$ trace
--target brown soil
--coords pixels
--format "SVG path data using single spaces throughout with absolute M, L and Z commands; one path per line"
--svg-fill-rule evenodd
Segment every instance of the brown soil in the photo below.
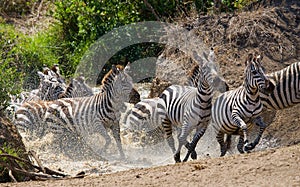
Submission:
M 37 181 L 5 184 L 5 186 L 61 186 L 148 186 L 231 186 L 235 185 L 242 186 L 300 186 L 300 145 L 293 146 L 276 149 L 269 149 L 265 151 L 251 153 L 247 154 L 227 156 L 222 158 L 201 159 L 185 163 L 141 169 L 134 169 L 110 174 L 106 174 L 95 177 L 88 177 L 81 179 L 75 179 L 52 181 Z
M 5 186 L 100 186 L 139 186 L 143 185 L 150 186 L 229 186 L 237 185 L 242 186 L 300 186 L 300 116 L 299 118 L 300 105 L 284 110 L 278 112 L 274 121 L 268 128 L 264 135 L 265 140 L 276 139 L 276 148 L 268 148 L 263 151 L 258 151 L 247 154 L 241 154 L 226 156 L 222 158 L 214 158 L 200 159 L 185 163 L 141 169 L 134 169 L 110 174 L 106 174 L 95 177 L 86 177 L 82 179 L 72 179 L 52 181 L 16 183 L 5 184 Z M 243 60 L 250 50 L 255 50 L 265 53 L 264 61 L 266 68 L 269 72 L 278 70 L 292 63 L 300 60 L 300 30 L 299 21 L 300 19 L 299 6 L 285 8 L 274 8 L 264 9 L 253 12 L 246 12 L 236 15 L 221 15 L 217 17 L 211 16 L 201 18 L 196 22 L 188 23 L 189 27 L 199 30 L 199 37 L 206 35 L 206 40 L 208 44 L 218 46 L 217 58 L 219 62 L 224 76 L 229 82 L 231 89 L 241 84 L 243 69 Z M 219 29 L 216 33 L 214 29 Z M 210 40 L 213 37 L 214 41 Z

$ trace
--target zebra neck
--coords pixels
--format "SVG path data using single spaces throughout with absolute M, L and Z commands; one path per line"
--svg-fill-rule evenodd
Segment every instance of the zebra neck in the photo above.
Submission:
M 259 92 L 258 88 L 256 87 L 251 87 L 250 83 L 249 85 L 248 82 L 246 82 L 244 83 L 245 87 L 244 85 L 247 100 L 251 101 L 252 103 L 256 103 L 260 101 Z
M 116 92 L 114 88 L 112 87 L 111 87 L 105 91 L 105 98 L 104 98 L 108 104 L 111 109 L 115 111 L 119 111 L 123 106 L 123 104 L 125 101 L 123 94 L 125 93 L 120 93 Z
M 199 85 L 197 89 L 197 95 L 196 100 L 200 100 L 202 104 L 203 103 L 210 103 L 211 101 L 212 91 L 213 91 L 211 86 L 209 84 L 205 83 L 202 81 L 203 82 L 199 82 Z

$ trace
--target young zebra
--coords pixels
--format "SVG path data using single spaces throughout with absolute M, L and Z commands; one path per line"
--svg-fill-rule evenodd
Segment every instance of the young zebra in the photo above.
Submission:
M 253 54 L 249 54 L 247 59 L 245 63 L 246 66 L 244 74 L 245 78 L 242 86 L 238 88 L 224 93 L 218 96 L 212 108 L 212 125 L 217 133 L 216 139 L 220 145 L 221 149 L 221 156 L 225 155 L 230 143 L 230 138 L 232 134 L 236 134 L 240 135 L 239 142 L 237 147 L 239 152 L 242 153 L 251 149 L 253 149 L 252 144 L 249 144 L 247 134 L 247 130 L 252 127 L 252 125 L 248 126 L 246 124 L 252 119 L 260 115 L 262 110 L 263 106 L 261 102 L 259 92 L 259 88 L 261 89 L 268 88 L 269 84 L 269 80 L 266 76 L 263 69 L 261 62 L 262 60 L 262 56 L 253 56 Z M 225 144 L 224 140 L 224 135 L 227 133 L 228 137 Z
M 202 136 L 205 132 L 210 120 L 211 115 L 211 111 L 213 92 L 215 83 L 219 81 L 219 76 L 215 65 L 213 62 L 214 53 L 211 51 L 208 57 L 204 54 L 202 55 L 206 58 L 206 62 L 202 66 L 200 70 L 198 84 L 198 88 L 186 86 L 173 85 L 167 88 L 160 96 L 165 102 L 167 110 L 167 116 L 163 123 L 163 127 L 166 134 L 168 143 L 174 153 L 175 162 L 180 162 L 180 150 L 184 144 L 189 150 L 184 160 L 187 161 L 188 157 L 192 152 L 192 158 L 196 159 L 197 155 L 194 150 L 197 143 Z M 174 141 L 172 134 L 172 125 L 181 127 L 181 131 L 178 140 L 179 144 L 177 150 L 175 150 Z M 193 139 L 190 145 L 187 140 L 187 137 L 194 128 L 196 128 L 196 132 Z
M 76 135 L 77 135 L 83 139 L 96 132 L 98 132 L 105 138 L 106 142 L 104 148 L 105 151 L 111 142 L 111 139 L 107 132 L 107 129 L 111 129 L 121 157 L 125 156 L 122 148 L 120 136 L 120 128 L 119 124 L 121 108 L 123 107 L 123 103 L 129 99 L 129 94 L 132 89 L 132 78 L 127 74 L 131 65 L 128 64 L 124 69 L 122 66 L 113 66 L 109 73 L 103 78 L 101 92 L 93 96 L 88 97 L 68 98 L 59 99 L 54 101 L 41 101 L 25 103 L 16 113 L 16 126 L 22 131 L 29 129 L 29 130 L 36 129 L 45 129 L 42 124 L 46 123 L 52 133 L 56 135 L 60 135 L 65 131 L 71 132 Z M 43 132 L 38 134 L 42 135 Z

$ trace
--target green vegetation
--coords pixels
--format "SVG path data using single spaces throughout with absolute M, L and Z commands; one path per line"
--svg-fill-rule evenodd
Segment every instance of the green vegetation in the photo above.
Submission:
M 15 149 L 8 145 L 4 144 L 2 148 L 1 146 L 0 153 L 0 183 L 2 182 L 6 182 L 11 181 L 9 175 L 8 177 L 8 172 L 6 167 L 3 167 L 3 165 L 7 164 L 11 164 L 13 165 L 9 159 L 2 155 L 10 155 L 14 157 L 18 157 L 23 154 L 18 150 L 15 150 Z M 24 180 L 24 176 L 22 175 L 15 175 L 16 180 L 18 181 L 22 181 Z M 23 166 L 23 163 L 18 161 L 14 161 L 17 162 L 13 164 L 18 164 L 19 166 Z
M 200 0 L 183 1 L 181 0 L 130 0 L 126 1 L 114 0 L 104 0 L 100 1 L 90 0 L 31 0 L 27 1 L 23 0 L 3 0 L 0 4 L 0 86 L 1 90 L 0 95 L 0 106 L 5 107 L 9 98 L 9 94 L 16 94 L 22 89 L 32 89 L 38 85 L 38 80 L 36 75 L 36 71 L 41 69 L 43 65 L 47 65 L 60 64 L 61 69 L 66 77 L 72 76 L 83 55 L 86 51 L 99 37 L 117 27 L 135 22 L 152 20 L 169 21 L 182 16 L 187 16 L 192 12 L 201 14 L 214 12 L 216 7 L 213 0 L 204 1 Z M 107 65 L 118 63 L 124 64 L 128 62 L 147 57 L 157 56 L 163 48 L 163 46 L 151 43 L 144 43 L 130 46 L 122 50 L 110 59 Z M 50 17 L 53 21 L 44 29 L 31 34 L 27 34 L 16 27 L 17 24 L 9 18 L 26 19 L 34 12 L 39 12 L 41 7 L 45 5 L 46 9 L 42 15 Z M 221 4 L 218 11 L 233 11 L 244 7 L 259 0 L 220 0 Z

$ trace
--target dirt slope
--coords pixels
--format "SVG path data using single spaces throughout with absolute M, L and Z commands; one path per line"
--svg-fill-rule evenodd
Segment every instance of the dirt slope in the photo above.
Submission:
M 286 147 L 279 149 L 269 149 L 266 151 L 256 152 L 248 154 L 228 156 L 221 158 L 217 158 L 203 159 L 186 163 L 142 169 L 136 169 L 93 177 L 88 177 L 81 179 L 75 179 L 52 181 L 40 181 L 26 182 L 14 184 L 5 184 L 5 186 L 46 186 L 50 187 L 63 186 L 231 186 L 235 185 L 244 186 L 300 186 L 300 145 L 293 145 L 295 146 Z

